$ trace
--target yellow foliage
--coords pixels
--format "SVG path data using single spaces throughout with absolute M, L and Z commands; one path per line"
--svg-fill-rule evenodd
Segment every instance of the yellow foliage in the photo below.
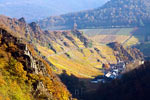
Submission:
M 41 54 L 47 57 L 48 57 L 48 59 L 53 65 L 57 67 L 57 70 L 55 70 L 58 74 L 62 73 L 63 70 L 66 70 L 67 72 L 67 73 L 76 75 L 76 76 L 84 78 L 92 78 L 90 77 L 100 75 L 103 73 L 97 68 L 102 68 L 102 64 L 105 63 L 109 63 L 113 64 L 117 63 L 117 61 L 112 49 L 105 45 L 93 44 L 95 46 L 92 48 L 82 48 L 72 47 L 66 48 L 68 47 L 63 47 L 66 51 L 61 50 L 59 55 L 59 52 L 55 54 L 50 51 L 51 50 L 45 47 L 39 46 L 38 50 L 42 53 Z M 79 39 L 75 38 L 74 39 L 78 46 L 83 44 Z M 99 49 L 101 51 L 101 55 L 98 54 L 94 49 L 95 47 Z M 56 45 L 54 45 L 55 50 L 57 48 L 58 48 L 58 44 Z M 64 53 L 67 53 L 70 57 L 69 59 Z M 92 49 L 93 53 L 91 51 Z M 48 56 L 51 55 L 53 56 Z M 69 41 L 68 43 L 70 43 Z M 58 51 L 60 50 L 56 50 Z
M 15 67 L 16 72 L 18 76 L 23 78 L 25 81 L 27 79 L 26 75 L 27 73 L 28 72 L 24 71 L 23 66 L 20 62 L 17 62 L 14 67 Z
M 3 100 L 2 96 L 0 96 L 0 100 Z
M 0 47 L 4 50 L 8 47 L 6 44 L 4 44 Z
M 1 61 L 0 66 L 0 68 L 3 69 L 7 64 L 6 60 L 5 59 L 1 59 L 0 57 L 0 63 Z
M 6 83 L 1 74 L 0 75 L 0 86 L 7 84 Z
M 4 100 L 10 100 L 10 98 L 8 97 Z
M 125 47 L 129 47 L 138 43 L 139 41 L 136 37 L 132 36 L 132 38 L 128 40 L 125 44 Z
M 121 43 L 128 39 L 129 37 L 130 36 L 122 35 L 112 35 L 108 34 L 110 35 L 98 35 L 92 36 L 89 38 L 93 40 L 93 41 L 106 44 L 112 42 L 116 42 Z
M 18 56 L 17 54 L 14 58 L 13 56 L 13 52 L 15 52 L 16 55 L 18 51 L 19 55 L 24 53 L 23 52 L 22 49 L 21 51 L 18 45 L 15 45 L 15 43 L 7 41 L 8 43 L 1 45 L 0 46 L 0 99 L 5 100 L 32 100 L 32 98 L 34 98 L 32 93 L 35 92 L 33 88 L 32 89 L 33 83 L 37 84 L 39 81 L 43 83 L 44 85 L 44 90 L 45 90 L 47 95 L 49 96 L 48 92 L 50 92 L 52 95 L 52 99 L 55 100 L 66 100 L 63 98 L 67 97 L 66 98 L 72 97 L 66 88 L 55 75 L 51 70 L 51 69 L 47 63 L 43 62 L 40 57 L 38 57 L 32 45 L 28 45 L 28 48 L 30 52 L 31 52 L 33 57 L 35 57 L 36 60 L 42 61 L 42 62 L 46 68 L 42 74 L 42 72 L 39 74 L 35 74 L 29 71 L 28 72 L 24 70 L 25 68 L 23 67 L 30 67 L 28 66 L 23 66 L 23 64 L 27 65 L 24 58 L 26 56 L 20 57 L 16 57 Z M 60 45 L 56 45 L 58 46 L 55 46 L 56 51 L 58 51 L 62 50 Z M 39 98 L 35 99 L 38 100 L 42 100 Z M 50 76 L 51 77 L 46 77 L 46 76 Z M 28 64 L 30 62 L 29 60 Z M 13 36 L 12 39 L 13 41 Z M 14 40 L 16 40 L 15 38 Z

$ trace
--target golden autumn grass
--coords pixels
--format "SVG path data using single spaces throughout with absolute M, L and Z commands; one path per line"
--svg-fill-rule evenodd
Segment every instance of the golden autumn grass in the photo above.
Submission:
M 126 35 L 94 35 L 96 36 L 91 36 L 90 39 L 92 39 L 94 41 L 101 43 L 105 43 L 106 44 L 112 42 L 116 42 L 121 43 L 128 39 L 130 37 Z
M 93 48 L 78 48 L 70 49 L 66 52 L 59 54 L 59 52 L 55 54 L 49 49 L 45 47 L 43 47 L 39 45 L 36 46 L 38 46 L 38 50 L 45 56 L 49 58 L 46 58 L 57 68 L 56 73 L 60 74 L 63 70 L 66 70 L 68 74 L 73 74 L 81 78 L 92 78 L 94 76 L 100 75 L 104 74 L 98 69 L 101 69 L 103 63 L 116 63 L 117 61 L 112 49 L 105 45 L 100 45 L 95 43 Z M 97 48 L 103 53 L 100 55 L 94 50 L 94 48 Z M 66 53 L 71 57 L 68 57 L 64 54 Z M 101 56 L 102 55 L 106 58 L 102 58 Z M 97 61 L 99 58 L 100 62 Z M 77 40 L 75 41 L 79 41 L 81 40 Z M 94 52 L 91 52 L 92 51 Z

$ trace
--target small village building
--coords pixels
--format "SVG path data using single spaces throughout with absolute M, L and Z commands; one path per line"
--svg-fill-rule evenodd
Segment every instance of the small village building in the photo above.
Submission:
M 111 76 L 111 72 L 109 72 L 104 76 L 109 77 Z
M 96 83 L 94 84 L 98 83 L 98 80 L 94 79 L 90 82 L 92 83 Z

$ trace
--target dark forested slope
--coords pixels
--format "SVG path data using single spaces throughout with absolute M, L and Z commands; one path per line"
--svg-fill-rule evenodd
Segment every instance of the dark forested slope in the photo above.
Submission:
M 121 79 L 112 81 L 112 82 L 100 85 L 99 89 L 95 93 L 91 93 L 85 96 L 85 100 L 117 100 L 148 100 L 150 96 L 149 94 L 150 92 L 150 62 L 145 62 L 145 64 L 139 67 L 139 68 L 125 74 Z

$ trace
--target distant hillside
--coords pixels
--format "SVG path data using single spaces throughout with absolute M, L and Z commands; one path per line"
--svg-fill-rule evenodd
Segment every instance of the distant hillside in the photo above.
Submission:
M 78 26 L 78 28 L 90 28 L 109 27 L 126 27 L 143 26 L 149 24 L 150 24 L 150 4 L 149 0 L 111 0 L 105 4 L 101 7 L 93 10 L 86 11 L 75 13 L 66 14 L 59 16 L 50 17 L 46 19 L 38 21 L 38 24 L 44 29 L 69 29 L 73 28 L 74 23 L 76 22 Z
M 1 11 L 0 9 L 0 14 L 3 14 L 11 17 L 18 18 L 25 17 L 28 22 L 34 21 L 56 15 L 64 14 L 66 13 L 79 11 L 84 10 L 96 8 L 102 5 L 109 0 L 12 0 L 0 0 L 0 5 Z

